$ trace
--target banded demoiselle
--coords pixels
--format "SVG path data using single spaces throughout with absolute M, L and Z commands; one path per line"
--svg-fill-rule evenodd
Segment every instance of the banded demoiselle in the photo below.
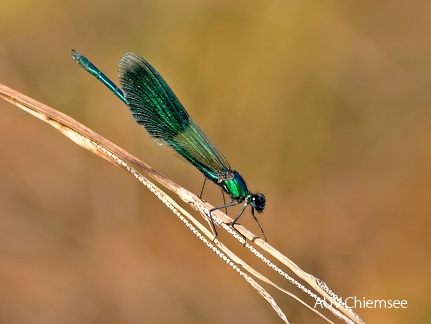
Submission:
M 244 236 L 234 227 L 248 205 L 251 205 L 251 213 L 258 225 L 265 240 L 267 240 L 262 227 L 255 215 L 254 210 L 260 213 L 264 210 L 266 199 L 262 193 L 251 193 L 248 189 L 246 183 L 239 173 L 231 168 L 227 160 L 218 148 L 191 118 L 176 96 L 158 72 L 143 58 L 133 53 L 125 53 L 119 62 L 119 77 L 121 89 L 118 87 L 84 56 L 72 49 L 71 53 L 75 61 L 83 68 L 98 79 L 129 107 L 132 115 L 138 124 L 143 125 L 152 138 L 157 142 L 169 146 L 202 172 L 206 179 L 211 180 L 230 196 L 230 203 L 212 209 L 208 212 L 244 203 L 243 207 L 230 226 L 244 238 Z M 212 227 L 216 238 L 217 234 L 212 218 L 210 217 Z

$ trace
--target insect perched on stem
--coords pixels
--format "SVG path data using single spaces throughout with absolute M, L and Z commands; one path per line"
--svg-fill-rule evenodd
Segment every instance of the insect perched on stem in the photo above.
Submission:
M 233 221 L 231 225 L 238 234 L 245 238 L 235 227 L 236 224 L 249 204 L 251 207 L 251 213 L 266 240 L 263 229 L 255 215 L 256 210 L 259 214 L 264 210 L 266 199 L 262 193 L 253 193 L 249 191 L 244 180 L 239 173 L 231 168 L 227 160 L 218 148 L 191 118 L 178 99 L 162 77 L 158 73 L 146 60 L 134 53 L 125 53 L 119 62 L 119 71 L 120 89 L 93 64 L 87 58 L 73 49 L 71 53 L 76 62 L 105 85 L 121 100 L 129 107 L 132 115 L 138 124 L 143 125 L 152 138 L 157 142 L 169 146 L 202 172 L 206 179 L 211 180 L 230 196 L 230 203 L 212 209 L 208 212 L 237 205 L 243 203 L 243 207 Z M 210 218 L 212 227 L 216 238 L 217 234 L 212 217 Z

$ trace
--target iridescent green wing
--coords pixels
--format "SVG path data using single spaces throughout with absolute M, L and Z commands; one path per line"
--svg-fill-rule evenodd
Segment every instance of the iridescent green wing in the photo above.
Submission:
M 144 126 L 148 132 L 156 141 L 170 146 L 211 180 L 217 182 L 218 175 L 223 174 L 230 170 L 229 163 L 217 147 L 200 128 L 196 125 L 173 92 L 164 80 L 152 66 L 143 58 L 133 53 L 126 53 L 122 58 L 119 64 L 119 76 L 120 84 L 130 110 L 137 123 Z

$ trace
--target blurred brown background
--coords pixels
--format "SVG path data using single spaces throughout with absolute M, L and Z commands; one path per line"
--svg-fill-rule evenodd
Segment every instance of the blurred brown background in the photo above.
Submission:
M 74 1 L 24 0 L 3 2 L 0 14 L 0 82 L 69 115 L 134 154 L 191 191 L 199 193 L 203 177 L 196 169 L 175 158 L 169 149 L 157 147 L 131 117 L 126 107 L 73 61 L 68 51 L 73 48 L 81 51 L 117 83 L 117 64 L 123 52 L 134 51 L 149 60 L 163 75 L 193 117 L 223 151 L 233 167 L 243 175 L 252 190 L 259 190 L 267 194 L 267 208 L 260 218 L 270 242 L 308 272 L 320 278 L 342 297 L 408 300 L 408 309 L 355 309 L 368 323 L 431 323 L 430 293 L 431 139 L 431 26 L 429 1 L 402 2 L 288 1 Z M 172 214 L 130 176 L 71 142 L 52 128 L 7 103 L 0 100 L 0 323 L 280 323 L 268 304 L 194 238 Z M 272 291 L 292 323 L 324 323 L 297 303 Z M 206 199 L 220 205 L 220 193 L 213 185 L 206 193 Z M 242 222 L 258 233 L 251 219 Z M 283 284 L 300 296 L 305 296 L 290 286 Z

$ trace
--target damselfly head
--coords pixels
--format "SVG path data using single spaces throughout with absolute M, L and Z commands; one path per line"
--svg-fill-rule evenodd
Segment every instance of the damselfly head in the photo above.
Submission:
M 257 212 L 262 213 L 265 207 L 266 199 L 264 195 L 260 193 L 256 193 L 258 194 L 252 194 L 249 201 L 250 204 Z

